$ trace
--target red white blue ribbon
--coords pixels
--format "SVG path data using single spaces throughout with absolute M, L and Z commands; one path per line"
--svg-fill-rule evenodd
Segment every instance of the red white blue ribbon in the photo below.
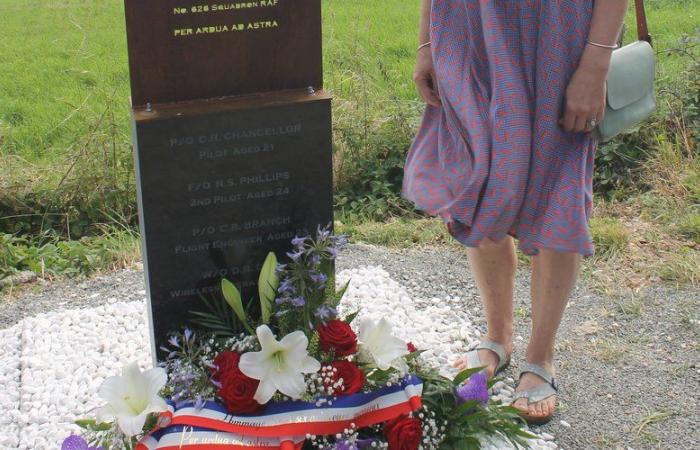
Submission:
M 411 375 L 394 385 L 369 392 L 337 397 L 319 407 L 314 402 L 292 401 L 267 405 L 260 415 L 234 416 L 227 413 L 225 407 L 214 402 L 207 402 L 203 408 L 197 410 L 193 404 L 186 404 L 161 414 L 161 419 L 169 423 L 146 436 L 137 445 L 136 450 L 173 450 L 177 449 L 200 450 L 267 450 L 274 449 L 291 450 L 300 449 L 307 434 L 318 435 L 334 435 L 352 427 L 362 428 L 378 424 L 419 409 L 422 405 L 422 381 L 417 377 Z

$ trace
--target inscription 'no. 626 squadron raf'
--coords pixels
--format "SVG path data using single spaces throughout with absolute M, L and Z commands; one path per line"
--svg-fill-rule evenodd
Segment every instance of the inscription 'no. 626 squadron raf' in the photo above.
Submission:
M 262 7 L 268 7 L 277 6 L 280 0 L 261 0 L 259 1 L 231 2 L 225 3 L 218 3 L 194 5 L 190 7 L 177 7 L 173 8 L 173 15 L 181 15 L 191 13 L 199 13 L 216 12 L 246 9 L 252 9 Z

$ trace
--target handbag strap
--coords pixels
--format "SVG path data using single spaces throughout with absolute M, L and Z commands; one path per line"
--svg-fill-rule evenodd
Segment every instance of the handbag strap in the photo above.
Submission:
M 635 7 L 636 13 L 637 27 L 638 39 L 645 41 L 651 44 L 653 39 L 649 33 L 645 10 L 644 1 L 642 0 L 635 0 Z

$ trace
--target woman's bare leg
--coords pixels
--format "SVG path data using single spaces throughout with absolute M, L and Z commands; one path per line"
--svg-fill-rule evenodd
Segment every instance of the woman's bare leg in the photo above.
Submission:
M 517 260 L 514 242 L 512 236 L 506 236 L 499 242 L 494 242 L 488 238 L 484 239 L 478 248 L 472 247 L 467 247 L 468 258 L 470 269 L 475 279 L 486 314 L 487 324 L 487 333 L 486 338 L 503 345 L 509 354 L 512 350 L 513 318 L 513 298 Z M 487 371 L 489 378 L 492 377 L 498 362 L 498 356 L 490 350 L 482 349 L 478 351 L 482 362 L 488 366 Z M 454 363 L 457 368 L 466 369 L 466 359 L 461 358 Z
M 558 252 L 542 248 L 537 255 L 533 257 L 532 279 L 531 283 L 532 321 L 532 334 L 526 352 L 526 361 L 539 364 L 554 374 L 553 365 L 555 337 L 571 292 L 574 288 L 580 267 L 581 257 L 580 253 L 566 252 Z M 532 404 L 528 408 L 526 399 L 519 399 L 513 405 L 534 415 L 549 415 L 555 407 L 555 396 Z M 543 379 L 531 373 L 525 373 L 515 391 L 527 389 L 545 382 Z

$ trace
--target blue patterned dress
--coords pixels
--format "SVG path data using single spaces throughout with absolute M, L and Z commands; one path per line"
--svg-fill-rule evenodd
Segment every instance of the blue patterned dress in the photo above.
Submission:
M 517 237 L 520 250 L 527 255 L 535 255 L 540 248 L 581 253 L 585 258 L 595 253 L 588 226 L 592 205 L 592 173 L 597 141 L 588 133 L 573 133 L 563 130 L 558 123 L 563 112 L 565 91 L 582 55 L 592 16 L 593 0 L 433 0 L 430 24 L 431 49 L 442 103 L 440 107 L 426 106 L 421 125 L 406 158 L 402 196 L 414 202 L 416 207 L 445 221 L 451 235 L 466 246 L 477 246 L 486 236 L 498 241 L 507 234 Z

